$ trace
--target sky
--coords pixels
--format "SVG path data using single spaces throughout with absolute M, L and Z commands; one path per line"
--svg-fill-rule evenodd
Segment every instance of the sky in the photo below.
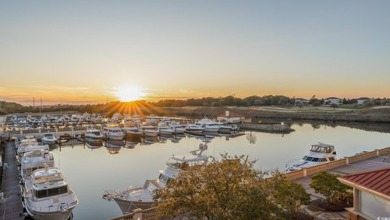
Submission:
M 12 101 L 32 106 L 33 98 L 47 104 L 78 103 L 101 103 L 117 99 L 120 88 L 138 88 L 147 100 L 234 96 L 242 98 L 253 95 L 285 95 L 291 97 L 309 98 L 313 96 L 325 98 L 332 96 L 347 98 L 370 97 L 390 97 L 390 0 L 302 0 L 246 1 L 214 0 L 120 1 L 78 0 L 56 1 L 49 0 L 21 1 L 0 1 L 0 101 Z

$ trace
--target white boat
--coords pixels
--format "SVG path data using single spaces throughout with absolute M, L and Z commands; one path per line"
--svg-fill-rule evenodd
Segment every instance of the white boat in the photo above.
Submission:
M 22 188 L 23 202 L 25 208 L 30 217 L 36 220 L 66 220 L 70 218 L 72 210 L 76 207 L 79 202 L 74 192 L 70 188 L 64 179 L 60 170 L 56 168 L 45 168 L 41 169 L 35 170 L 30 177 L 26 179 Z
M 139 208 L 144 209 L 150 208 L 155 201 L 153 197 L 154 197 L 154 191 L 165 186 L 171 180 L 177 177 L 181 170 L 189 166 L 205 164 L 208 160 L 208 157 L 202 153 L 208 148 L 206 144 L 201 143 L 198 150 L 191 151 L 191 154 L 184 156 L 178 156 L 172 155 L 166 163 L 166 168 L 163 170 L 161 170 L 158 178 L 153 180 L 146 180 L 142 187 L 130 187 L 127 189 L 117 192 L 112 192 L 106 193 L 101 197 L 109 201 L 114 200 L 120 208 L 123 213 L 131 213 L 135 209 Z
M 49 151 L 45 150 L 36 150 L 24 153 L 20 161 L 21 175 L 23 181 L 32 174 L 34 170 L 47 167 L 53 167 L 54 165 L 54 158 L 52 154 Z
M 168 135 L 168 136 L 173 134 L 174 130 L 171 128 L 167 126 L 159 126 L 158 129 L 159 134 L 162 135 Z
M 99 131 L 101 130 L 95 129 L 90 128 L 92 129 L 87 129 L 86 133 L 85 134 L 85 138 L 92 139 L 103 139 L 104 137 L 104 135 Z
M 174 122 L 174 121 L 170 123 L 169 126 L 173 131 L 174 134 L 183 134 L 185 131 L 186 130 L 184 125 L 182 125 L 177 122 Z
M 193 134 L 202 134 L 204 130 L 204 128 L 202 126 L 194 124 L 189 124 L 185 127 L 185 131 L 188 133 Z
M 122 132 L 121 128 L 117 127 L 104 127 L 103 130 L 103 132 L 107 139 L 116 140 L 122 140 L 125 136 L 126 135 Z
M 321 164 L 336 160 L 336 152 L 334 146 L 328 144 L 320 143 L 320 142 L 317 144 L 313 144 L 310 149 L 308 153 L 301 159 L 297 161 L 294 161 L 286 165 L 286 172 L 290 171 L 301 170 L 301 169 Z
M 143 132 L 144 135 L 148 137 L 156 137 L 159 133 L 159 132 L 156 128 L 155 126 L 149 125 L 143 125 L 145 126 L 141 126 L 141 128 Z
M 56 143 L 58 139 L 53 135 L 55 134 L 50 133 L 46 133 L 48 134 L 44 134 L 42 138 L 41 137 L 42 143 L 47 144 L 54 144 Z
M 29 136 L 24 139 L 23 139 L 16 145 L 17 147 L 17 154 L 20 159 L 22 157 L 24 153 L 36 150 L 49 150 L 49 146 L 47 145 L 40 145 L 36 139 L 31 136 Z
M 212 120 L 205 117 L 205 118 L 198 120 L 195 124 L 200 126 L 203 127 L 205 132 L 211 132 L 211 133 L 215 132 L 215 133 L 219 131 L 220 128 L 220 124 Z
M 141 135 L 142 133 L 143 132 L 139 130 L 138 127 L 132 126 L 128 127 L 123 127 L 122 129 L 126 134 L 135 135 Z

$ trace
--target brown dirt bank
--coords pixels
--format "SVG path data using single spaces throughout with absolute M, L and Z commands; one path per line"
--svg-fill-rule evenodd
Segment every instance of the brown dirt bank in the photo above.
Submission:
M 303 108 L 302 111 L 296 111 L 260 110 L 249 107 L 245 108 L 241 107 L 166 107 L 162 108 L 165 112 L 169 112 L 170 115 L 185 116 L 192 118 L 197 118 L 206 116 L 211 117 L 223 116 L 226 110 L 229 110 L 231 116 L 237 115 L 255 119 L 268 119 L 298 120 L 307 120 L 337 122 L 356 122 L 379 123 L 390 123 L 390 108 L 355 109 L 340 111 L 334 110 L 336 111 L 305 111 Z

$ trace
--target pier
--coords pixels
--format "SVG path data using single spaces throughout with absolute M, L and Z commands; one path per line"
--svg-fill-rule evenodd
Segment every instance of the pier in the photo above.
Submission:
M 4 158 L 2 169 L 2 181 L 1 191 L 2 195 L 0 199 L 0 214 L 3 220 L 24 220 L 21 192 L 19 184 L 19 171 L 17 167 L 16 156 L 16 150 L 14 142 L 4 142 Z

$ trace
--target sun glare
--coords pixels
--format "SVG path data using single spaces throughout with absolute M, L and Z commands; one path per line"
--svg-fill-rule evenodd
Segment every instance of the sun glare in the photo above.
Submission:
M 124 86 L 116 88 L 114 94 L 119 100 L 119 101 L 126 102 L 136 101 L 144 98 L 145 96 L 145 92 L 140 88 L 136 86 L 132 86 L 129 85 L 125 86 Z

